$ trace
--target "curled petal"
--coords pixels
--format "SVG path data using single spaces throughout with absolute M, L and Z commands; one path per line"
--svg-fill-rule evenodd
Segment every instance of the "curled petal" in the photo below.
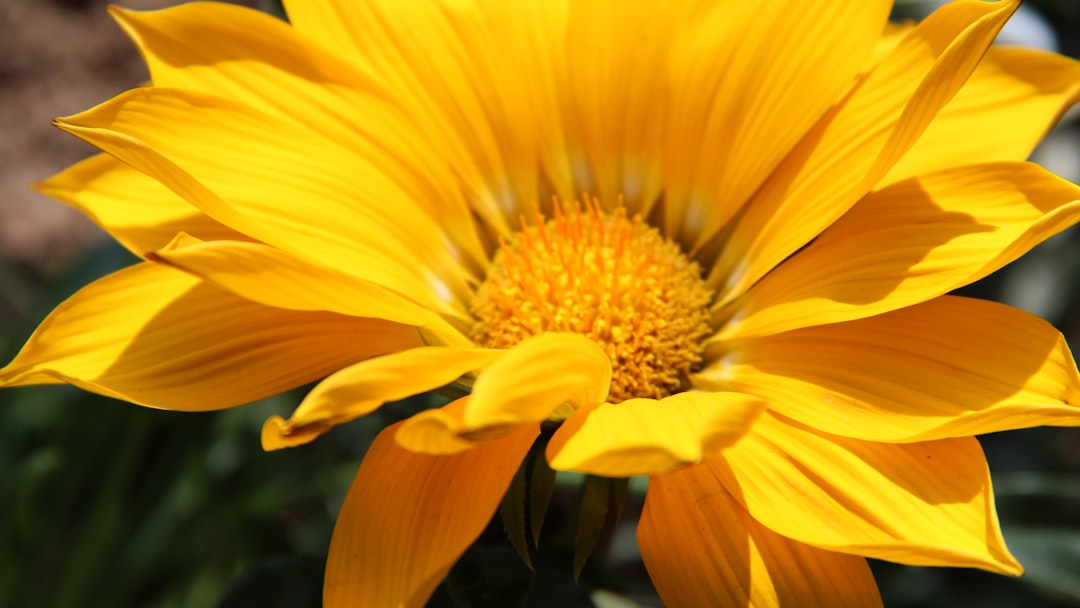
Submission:
M 372 412 L 386 402 L 399 400 L 446 385 L 464 375 L 488 364 L 502 353 L 496 350 L 470 349 L 442 347 L 422 347 L 385 355 L 367 360 L 338 371 L 324 380 L 309 393 L 287 421 L 277 416 L 269 418 L 263 426 L 262 440 L 264 449 L 270 450 L 296 446 L 309 442 L 336 426 Z
M 683 392 L 660 400 L 646 399 L 632 399 L 616 404 L 603 404 L 579 409 L 568 418 L 550 440 L 546 455 L 552 468 L 612 477 L 622 477 L 665 473 L 683 465 L 698 463 L 736 442 L 746 433 L 765 408 L 764 402 L 754 397 L 736 393 Z

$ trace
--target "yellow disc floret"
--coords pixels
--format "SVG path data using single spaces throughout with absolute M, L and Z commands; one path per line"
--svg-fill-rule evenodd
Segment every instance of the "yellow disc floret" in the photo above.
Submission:
M 702 362 L 703 340 L 710 331 L 707 309 L 713 295 L 702 280 L 699 266 L 687 259 L 678 246 L 636 216 L 630 220 L 620 206 L 612 215 L 601 212 L 594 205 L 584 210 L 577 207 L 556 210 L 552 219 L 523 226 L 521 231 L 497 252 L 484 282 L 479 286 L 471 309 L 477 319 L 471 335 L 479 345 L 506 349 L 531 336 L 546 332 L 573 332 L 589 337 L 606 351 L 614 372 L 609 400 L 616 403 L 634 397 L 660 398 L 687 389 L 689 375 Z

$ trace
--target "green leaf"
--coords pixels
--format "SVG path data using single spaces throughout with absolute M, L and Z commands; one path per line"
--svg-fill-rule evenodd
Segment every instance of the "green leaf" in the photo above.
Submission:
M 534 546 L 539 546 L 539 539 L 542 527 L 554 489 L 556 477 L 556 472 L 548 466 L 542 450 L 534 454 L 531 465 L 529 503 L 530 526 L 533 538 Z
M 608 508 L 608 503 L 612 488 L 612 479 L 589 475 L 584 483 L 580 507 L 578 528 L 575 540 L 575 549 L 573 565 L 575 579 L 579 578 L 584 566 L 592 552 L 603 529 L 607 518 Z
M 527 567 L 533 569 L 529 552 L 525 523 L 526 486 L 525 463 L 518 469 L 510 485 L 501 502 L 500 513 L 504 528 L 514 548 Z

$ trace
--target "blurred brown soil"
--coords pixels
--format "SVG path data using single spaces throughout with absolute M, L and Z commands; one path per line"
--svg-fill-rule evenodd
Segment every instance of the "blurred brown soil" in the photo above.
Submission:
M 43 278 L 55 274 L 88 246 L 105 236 L 80 214 L 31 190 L 30 183 L 49 176 L 80 159 L 95 152 L 93 148 L 51 126 L 51 118 L 77 113 L 147 80 L 148 75 L 134 47 L 108 15 L 105 0 L 0 0 L 0 203 L 0 257 L 24 272 Z M 181 3 L 177 0 L 120 0 L 116 3 L 127 8 L 149 10 Z

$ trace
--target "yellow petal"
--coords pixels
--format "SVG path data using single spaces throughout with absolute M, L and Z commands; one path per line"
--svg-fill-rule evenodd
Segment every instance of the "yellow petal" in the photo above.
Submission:
M 650 1 L 627 3 L 616 0 L 600 0 L 570 3 L 564 40 L 568 61 L 565 87 L 568 152 L 574 172 L 574 184 L 579 190 L 597 194 L 602 204 L 613 205 L 623 196 L 632 213 L 643 210 L 658 197 L 664 184 L 660 157 L 664 132 L 664 84 L 668 76 L 668 54 L 673 39 L 690 19 L 691 3 L 679 0 L 668 2 Z
M 708 468 L 702 465 L 684 468 L 670 474 L 651 478 L 637 534 L 640 550 L 651 579 L 666 606 L 670 608 L 695 608 L 711 606 L 858 608 L 880 606 L 881 602 L 873 577 L 864 558 L 818 549 L 778 535 L 755 521 L 727 492 Z M 786 498 L 777 496 L 776 501 L 782 504 Z
M 714 364 L 699 376 L 697 383 L 713 390 L 737 390 L 767 399 L 771 409 L 822 431 L 871 441 L 910 442 L 980 434 L 1043 425 L 1080 426 L 1080 376 L 1067 344 L 1057 330 L 1041 319 L 997 303 L 950 296 L 944 296 L 919 305 L 860 320 L 803 329 L 751 341 Z
M 399 445 L 412 452 L 435 455 L 449 455 L 472 449 L 484 441 L 474 440 L 463 436 L 463 413 L 471 396 L 466 395 L 441 408 L 422 411 L 402 423 L 395 436 Z M 539 432 L 539 424 L 534 423 L 529 426 Z
M 723 291 L 717 307 L 730 302 L 851 208 L 915 142 L 939 110 L 964 83 L 1007 18 L 1018 8 L 1018 0 L 1003 2 L 960 1 L 947 4 L 918 25 L 897 46 L 892 53 L 861 79 L 857 86 L 800 141 L 753 198 L 724 244 L 724 249 L 709 274 L 709 282 Z
M 39 327 L 15 359 L 0 371 L 0 386 L 69 383 L 89 391 L 153 407 L 181 410 L 210 410 L 238 405 L 303 385 L 360 359 L 421 345 L 415 328 L 369 319 L 358 319 L 327 313 L 285 311 L 252 303 L 177 270 L 145 263 L 118 272 L 92 283 L 61 304 Z
M 567 9 L 565 0 L 514 2 L 461 2 L 453 0 L 420 3 L 385 0 L 358 2 L 331 0 L 324 2 L 286 2 L 286 11 L 292 24 L 302 34 L 326 44 L 374 75 L 418 126 L 419 131 L 440 150 L 459 176 L 468 201 L 496 232 L 506 236 L 521 212 L 547 197 L 539 197 L 540 165 L 558 181 L 566 181 L 568 167 L 559 119 L 557 66 L 565 65 L 564 29 Z M 537 161 L 537 153 L 554 158 Z M 576 196 L 579 191 L 559 192 Z
M 450 456 L 433 456 L 413 453 L 398 446 L 394 439 L 398 424 L 382 430 L 367 452 L 339 514 L 329 550 L 323 593 L 323 605 L 328 608 L 350 608 L 361 606 L 393 608 L 421 608 L 453 564 L 486 527 L 538 432 L 534 429 L 522 429 L 502 439 L 487 442 L 473 450 Z
M 606 399 L 610 384 L 611 366 L 604 351 L 589 339 L 576 334 L 546 333 L 527 339 L 512 348 L 482 371 L 473 386 L 471 395 L 444 408 L 422 412 L 405 422 L 398 434 L 399 443 L 413 451 L 434 454 L 449 454 L 468 449 L 477 442 L 504 435 L 523 425 L 533 426 L 570 408 L 578 408 L 601 403 Z
M 399 400 L 444 386 L 464 375 L 487 365 L 502 352 L 495 350 L 436 347 L 421 347 L 381 356 L 361 362 L 336 372 L 321 382 L 309 393 L 287 421 L 275 415 L 264 424 L 262 438 L 264 449 L 271 450 L 305 444 L 336 426 L 372 412 L 384 403 Z
M 700 244 L 727 223 L 817 120 L 849 88 L 880 37 L 892 2 L 874 1 L 825 3 L 809 10 L 798 0 L 783 1 L 719 3 L 681 23 L 669 60 L 658 74 L 643 70 L 637 43 L 620 50 L 627 63 L 624 70 L 612 70 L 611 79 L 624 79 L 623 71 L 655 88 L 657 82 L 670 79 L 670 118 L 665 126 L 657 117 L 658 95 L 638 96 L 649 104 L 636 121 L 626 121 L 628 128 L 649 127 L 666 130 L 664 153 L 664 224 L 666 233 L 686 243 Z M 624 119 L 607 104 L 597 108 L 598 117 L 610 121 Z M 668 12 L 669 1 L 647 13 L 645 24 Z
M 611 365 L 604 351 L 595 343 L 581 335 L 564 333 L 546 333 L 523 340 L 481 373 L 474 384 L 471 397 L 463 416 L 464 432 L 476 436 L 499 432 L 503 429 L 526 423 L 543 421 L 566 403 L 574 408 L 601 403 L 606 399 L 611 383 Z
M 141 258 L 148 252 L 164 246 L 179 232 L 186 232 L 204 240 L 243 240 L 247 237 L 213 220 L 153 179 L 108 155 L 100 154 L 86 159 L 34 186 L 39 192 L 55 198 L 81 211 L 133 253 Z
M 425 335 L 452 346 L 463 347 L 472 345 L 468 339 L 441 317 L 420 305 L 382 287 L 331 269 L 314 266 L 304 262 L 280 250 L 263 244 L 229 241 L 201 243 L 185 235 L 152 254 L 153 259 L 179 268 L 249 300 L 270 306 L 294 310 L 327 311 L 351 316 L 377 318 L 424 328 Z
M 1017 576 L 1023 570 L 1006 548 L 1000 532 L 986 460 L 975 438 L 961 438 L 910 444 L 873 443 L 819 433 L 766 412 L 743 439 L 723 452 L 723 457 L 706 463 L 727 489 L 761 523 L 779 534 L 820 548 L 920 566 L 974 567 Z
M 425 207 L 468 253 L 480 260 L 483 255 L 468 208 L 444 159 L 445 154 L 427 145 L 427 139 L 389 99 L 379 81 L 360 71 L 354 62 L 340 61 L 282 21 L 261 12 L 230 4 L 199 2 L 158 11 L 136 12 L 113 7 L 110 11 L 141 50 L 155 85 L 214 95 L 234 101 L 316 133 L 370 159 L 409 158 L 409 163 L 383 162 L 379 166 L 400 184 L 408 183 L 417 188 L 413 199 Z
M 316 265 L 335 269 L 409 295 L 432 309 L 468 318 L 462 301 L 469 290 L 454 243 L 422 208 L 408 188 L 393 180 L 374 163 L 391 160 L 348 149 L 303 128 L 219 97 L 172 89 L 149 88 L 132 90 L 84 113 L 57 121 L 60 126 L 161 182 L 208 215 L 230 227 Z
M 938 114 L 916 143 L 875 187 L 879 188 L 905 179 L 951 166 L 999 161 L 1018 161 L 1026 159 L 1045 134 L 1067 108 L 1075 102 L 1080 94 L 1080 62 L 1057 54 L 1038 50 L 994 46 L 989 49 L 986 56 L 964 86 Z M 1008 128 L 987 128 L 987 125 L 1008 125 Z
M 764 402 L 753 397 L 732 392 L 718 393 L 684 392 L 660 400 L 646 399 L 631 399 L 620 403 L 581 408 L 569 417 L 556 432 L 548 444 L 547 457 L 552 468 L 610 477 L 662 474 L 684 465 L 699 463 L 734 443 L 745 434 L 764 410 Z
M 1009 263 L 1039 243 L 1080 220 L 1080 188 L 1030 163 L 1000 163 L 951 169 L 903 182 L 866 196 L 860 204 L 808 246 L 761 280 L 735 308 L 735 317 L 715 338 L 730 340 L 773 334 L 793 329 L 866 317 L 928 300 L 980 279 Z

